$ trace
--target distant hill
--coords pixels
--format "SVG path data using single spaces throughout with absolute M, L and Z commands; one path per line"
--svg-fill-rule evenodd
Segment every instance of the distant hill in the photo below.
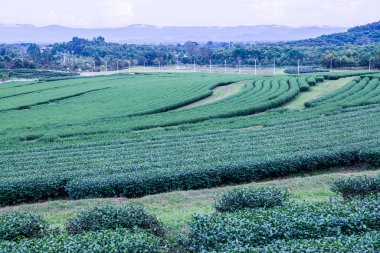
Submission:
M 91 39 L 98 36 L 103 36 L 110 42 L 145 43 L 179 43 L 188 41 L 205 42 L 209 41 L 222 42 L 272 42 L 296 40 L 301 40 L 336 33 L 347 31 L 347 28 L 337 27 L 315 27 L 317 26 L 295 28 L 284 26 L 269 25 L 267 26 L 248 26 L 226 27 L 160 27 L 145 25 L 133 25 L 121 28 L 87 29 L 71 28 L 53 25 L 54 26 L 38 27 L 27 25 L 0 25 L 0 43 L 20 43 L 24 42 L 39 43 L 49 43 L 69 41 L 76 36 L 83 38 Z
M 380 43 L 380 21 L 373 23 L 369 24 L 352 28 L 345 32 L 332 34 L 328 35 L 324 35 L 317 38 L 310 39 L 290 42 L 286 43 L 292 45 L 315 46 L 334 45 L 339 46 L 347 44 L 362 45 L 376 43 Z

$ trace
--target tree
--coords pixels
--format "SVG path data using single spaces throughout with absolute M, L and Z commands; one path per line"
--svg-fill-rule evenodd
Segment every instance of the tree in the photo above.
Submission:
M 34 44 L 30 44 L 27 50 L 27 53 L 29 57 L 32 61 L 39 62 L 41 60 L 41 56 L 40 47 L 38 45 Z
M 23 68 L 24 66 L 22 60 L 17 58 L 17 59 L 14 60 L 13 67 L 15 69 Z

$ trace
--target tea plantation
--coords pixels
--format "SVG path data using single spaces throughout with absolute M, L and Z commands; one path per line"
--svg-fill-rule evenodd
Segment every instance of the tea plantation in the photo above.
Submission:
M 193 190 L 240 184 L 291 176 L 297 173 L 317 173 L 333 167 L 366 165 L 375 168 L 380 166 L 380 74 L 364 72 L 338 72 L 340 73 L 266 76 L 168 73 L 118 74 L 109 76 L 64 78 L 0 84 L 0 207 L 62 199 L 75 200 L 93 198 L 134 198 L 181 190 Z M 259 196 L 257 192 L 233 194 L 218 204 L 217 210 L 234 210 L 229 212 L 216 212 L 206 215 L 197 215 L 186 223 L 185 233 L 179 237 L 164 233 L 153 233 L 147 228 L 159 223 L 152 214 L 143 214 L 151 220 L 140 223 L 122 222 L 123 214 L 129 220 L 137 219 L 130 206 L 125 210 L 110 209 L 106 213 L 97 209 L 86 211 L 71 221 L 98 229 L 74 234 L 68 229 L 47 229 L 32 232 L 38 236 L 17 236 L 0 241 L 0 252 L 379 252 L 380 224 L 377 179 L 337 181 L 331 187 L 337 193 L 344 189 L 343 197 L 328 203 L 312 203 L 296 204 L 288 201 L 266 200 L 276 193 L 278 198 L 289 194 L 270 190 Z M 335 80 L 351 77 L 349 82 L 341 87 L 306 102 L 303 108 L 289 110 L 286 106 L 303 94 L 313 94 L 314 88 L 327 80 Z M 186 106 L 212 97 L 216 87 L 232 85 L 244 83 L 236 93 L 214 102 L 192 107 Z M 0 231 L 11 231 L 18 214 L 9 213 L 0 218 Z M 244 208 L 238 209 L 233 202 L 244 195 Z M 219 206 L 225 202 L 232 204 L 234 209 Z M 275 204 L 255 205 L 252 200 Z M 42 217 L 29 217 L 36 223 Z M 120 224 L 136 224 L 126 228 Z M 40 220 L 45 229 L 47 222 Z

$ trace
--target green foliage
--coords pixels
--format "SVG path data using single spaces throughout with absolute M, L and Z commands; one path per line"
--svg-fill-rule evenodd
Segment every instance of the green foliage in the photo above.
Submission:
M 26 253 L 25 252 L 43 253 L 47 252 L 51 253 L 72 252 L 84 253 L 91 252 L 105 253 L 114 252 L 129 252 L 134 253 L 147 252 L 158 253 L 169 252 L 166 242 L 161 239 L 143 231 L 136 230 L 132 231 L 124 229 L 117 229 L 115 230 L 107 230 L 95 232 L 91 232 L 74 235 L 64 234 L 57 236 L 46 237 L 39 239 L 30 239 L 22 240 L 18 242 L 0 241 L 0 252 Z
M 89 210 L 85 210 L 79 213 L 78 216 L 68 221 L 66 228 L 69 233 L 74 234 L 91 231 L 95 231 L 108 229 L 125 228 L 140 228 L 148 231 L 156 235 L 161 236 L 165 234 L 164 228 L 159 220 L 155 217 L 147 213 L 143 208 L 135 206 L 129 206 L 125 207 L 123 206 L 107 205 L 109 206 L 97 207 Z
M 307 83 L 307 78 L 299 78 L 298 81 L 299 86 L 301 91 L 308 91 L 310 88 L 310 86 L 308 82 Z
M 64 178 L 58 176 L 48 177 L 40 177 L 26 176 L 22 178 L 6 178 L 0 180 L 0 200 L 1 206 L 10 205 L 34 201 L 45 200 L 52 198 L 55 198 L 66 195 L 64 187 L 65 187 L 67 180 Z
M 271 188 L 262 188 L 258 189 L 250 188 L 240 188 L 242 189 L 233 190 L 228 192 L 223 195 L 215 202 L 214 206 L 217 211 L 222 212 L 229 212 L 247 208 L 253 209 L 256 208 L 271 208 L 277 206 L 281 206 L 285 204 L 289 199 L 289 194 L 288 190 L 283 189 Z
M 316 76 L 315 78 L 318 83 L 324 82 L 324 78 L 325 80 L 324 76 Z
M 300 67 L 299 70 L 297 69 L 299 68 L 289 68 L 284 71 L 285 73 L 290 74 L 298 74 L 298 72 L 298 70 L 301 75 L 302 74 L 316 73 L 321 72 L 329 72 L 329 70 L 325 69 L 324 69 L 317 67 L 305 66 L 307 67 Z
M 285 76 L 205 75 L 201 74 L 163 73 L 131 76 L 116 76 L 74 79 L 48 82 L 2 84 L 0 99 L 1 129 L 0 173 L 0 205 L 7 205 L 63 197 L 75 199 L 95 197 L 136 197 L 170 191 L 206 188 L 229 184 L 242 183 L 288 175 L 296 172 L 321 170 L 333 166 L 351 165 L 365 162 L 376 166 L 380 160 L 378 123 L 380 115 L 378 78 L 370 77 L 356 79 L 339 90 L 311 103 L 315 105 L 305 110 L 296 111 L 279 108 L 300 93 L 299 80 L 306 84 L 308 76 L 293 77 Z M 211 104 L 185 109 L 177 107 L 187 101 L 209 93 L 212 88 L 218 85 L 245 80 L 243 89 L 231 96 Z M 367 98 L 368 105 L 361 105 L 363 96 Z M 178 108 L 167 112 L 167 108 Z
M 380 42 L 380 21 L 369 24 L 352 28 L 346 32 L 320 36 L 320 37 L 311 39 L 289 42 L 286 44 L 293 46 L 305 45 L 310 46 L 322 46 L 320 45 L 329 46 L 340 46 L 348 44 L 356 45 L 360 45 L 371 44 Z
M 380 176 L 372 177 L 363 176 L 361 177 L 354 177 L 338 179 L 333 182 L 331 189 L 334 192 L 342 195 L 344 199 L 348 200 L 357 197 L 363 197 L 368 195 L 380 193 Z
M 39 216 L 20 212 L 7 212 L 3 213 L 0 213 L 0 240 L 14 240 L 24 238 L 40 237 L 48 234 L 49 230 L 49 226 L 43 218 Z
M 280 253 L 303 252 L 316 252 L 320 253 L 343 252 L 358 252 L 375 253 L 380 251 L 380 232 L 376 231 L 377 232 L 370 232 L 362 234 L 357 234 L 348 236 L 330 237 L 320 239 L 298 240 L 288 240 L 290 241 L 281 240 L 260 248 L 247 248 L 243 246 L 230 249 L 225 248 L 223 252 L 239 252 L 262 253 Z
M 9 75 L 5 73 L 0 72 L 0 81 L 4 81 L 8 79 L 9 79 Z
M 188 244 L 189 249 L 199 253 L 201 250 L 224 252 L 224 249 L 232 249 L 244 247 L 250 248 L 257 247 L 262 247 L 283 239 L 287 241 L 309 239 L 313 240 L 328 237 L 337 237 L 362 233 L 380 230 L 379 208 L 380 196 L 376 197 L 350 202 L 343 202 L 315 204 L 295 205 L 267 209 L 245 210 L 240 212 L 224 213 L 216 213 L 209 215 L 201 215 L 195 216 L 189 224 L 190 228 Z
M 315 86 L 317 83 L 317 81 L 315 77 L 308 77 L 307 79 L 307 83 L 311 86 Z
M 78 74 L 73 72 L 68 72 L 54 71 L 46 70 L 26 69 L 20 68 L 18 69 L 11 69 L 13 70 L 5 69 L 0 69 L 0 73 L 7 76 L 12 78 L 31 79 L 37 79 L 42 78 L 40 79 L 53 78 L 65 77 L 67 78 L 75 76 L 79 75 Z

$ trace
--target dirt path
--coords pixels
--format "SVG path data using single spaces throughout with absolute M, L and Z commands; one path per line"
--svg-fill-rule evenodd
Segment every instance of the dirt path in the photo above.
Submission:
M 124 70 L 122 71 L 109 71 L 93 72 L 84 72 L 80 73 L 80 76 L 90 77 L 95 76 L 100 76 L 111 75 L 119 73 L 127 73 L 129 72 Z
M 239 92 L 247 85 L 248 81 L 243 81 L 235 83 L 229 85 L 216 87 L 213 91 L 213 93 L 211 96 L 180 108 L 176 110 L 188 109 L 208 104 L 214 103 L 225 98 L 232 96 L 238 93 Z
M 319 98 L 328 94 L 342 87 L 349 82 L 355 78 L 356 77 L 349 77 L 347 78 L 342 78 L 338 80 L 329 80 L 312 87 L 311 87 L 309 91 L 305 92 L 302 93 L 298 96 L 292 101 L 284 106 L 283 105 L 284 108 L 293 109 L 304 109 L 305 107 L 305 103 L 315 99 Z
M 15 80 L 11 80 L 1 81 L 0 79 L 0 84 L 15 82 L 30 82 L 28 81 L 32 82 L 38 80 L 36 79 L 13 79 Z

